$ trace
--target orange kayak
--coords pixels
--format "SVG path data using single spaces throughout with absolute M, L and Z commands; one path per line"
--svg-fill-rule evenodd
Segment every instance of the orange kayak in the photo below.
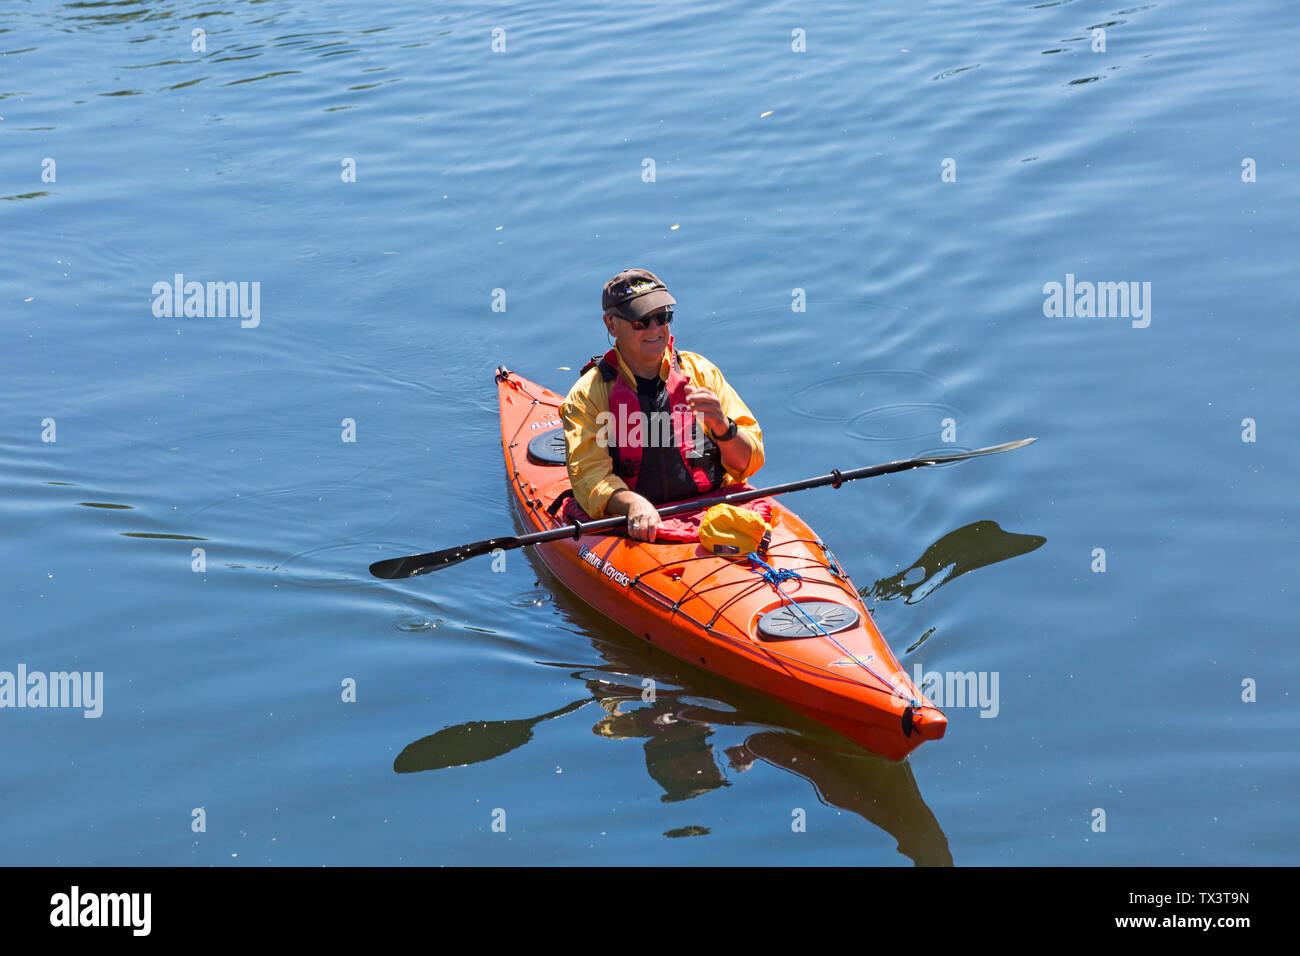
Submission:
M 865 748 L 899 761 L 925 740 L 942 738 L 948 722 L 906 675 L 863 604 L 855 587 L 820 538 L 793 512 L 774 499 L 771 516 L 772 538 L 766 561 L 773 569 L 794 571 L 798 577 L 775 581 L 745 558 L 715 556 L 695 543 L 639 542 L 621 534 L 593 533 L 535 544 L 533 550 L 551 572 L 578 597 L 643 641 L 728 679 L 756 689 L 834 729 Z M 516 509 L 529 532 L 551 530 L 569 525 L 546 510 L 571 486 L 563 457 L 563 433 L 558 411 L 564 397 L 501 367 L 497 375 L 504 459 Z

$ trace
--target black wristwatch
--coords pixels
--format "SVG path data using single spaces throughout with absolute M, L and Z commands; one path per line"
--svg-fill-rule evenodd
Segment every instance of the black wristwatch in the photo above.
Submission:
M 738 425 L 735 420 L 728 417 L 729 426 L 724 433 L 715 437 L 715 441 L 720 442 L 730 441 L 736 437 L 738 430 Z

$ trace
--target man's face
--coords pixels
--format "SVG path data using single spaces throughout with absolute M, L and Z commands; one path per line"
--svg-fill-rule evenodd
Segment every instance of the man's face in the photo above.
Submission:
M 632 322 L 615 315 L 607 316 L 605 320 L 608 330 L 613 337 L 616 345 L 625 358 L 644 366 L 657 365 L 668 345 L 670 326 L 658 324 L 655 318 L 669 311 L 671 307 L 663 307 L 642 318 L 647 322 L 645 328 L 639 331 L 634 329 Z

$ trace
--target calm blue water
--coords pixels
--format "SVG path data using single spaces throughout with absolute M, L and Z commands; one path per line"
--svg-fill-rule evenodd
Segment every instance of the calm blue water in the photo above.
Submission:
M 0 862 L 8 864 L 715 864 L 1296 864 L 1296 828 L 1296 426 L 1297 16 L 1285 2 L 1190 3 L 695 4 L 583 3 L 552 7 L 270 2 L 16 4 L 0 13 L 0 670 L 103 672 L 102 717 L 62 708 L 0 709 Z M 949 706 L 949 735 L 890 765 L 744 690 L 644 649 L 578 603 L 522 551 L 498 574 L 482 559 L 399 584 L 371 579 L 368 562 L 511 532 L 491 371 L 499 363 L 563 392 L 586 357 L 606 347 L 597 301 L 604 279 L 629 265 L 654 269 L 678 299 L 677 343 L 713 358 L 764 425 L 768 484 L 948 448 L 1040 437 L 1016 454 L 791 497 L 853 576 L 907 670 L 998 675 L 998 713 Z M 1046 316 L 1044 284 L 1149 282 L 1148 320 Z M 186 280 L 260 283 L 250 318 L 155 316 L 155 284 Z

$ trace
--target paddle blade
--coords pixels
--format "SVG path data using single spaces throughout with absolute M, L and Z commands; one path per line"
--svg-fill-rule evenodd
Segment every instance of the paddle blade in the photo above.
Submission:
M 975 457 L 1010 451 L 1026 446 L 1036 441 L 1036 437 L 1030 437 L 1024 439 L 965 452 L 946 454 L 918 456 L 918 460 L 931 464 L 936 464 L 964 460 Z
M 509 536 L 476 542 L 438 551 L 389 559 L 373 563 L 369 569 L 371 574 L 381 579 L 401 579 L 438 570 L 461 562 L 469 558 L 489 553 L 498 548 L 511 548 L 517 546 L 518 538 Z

